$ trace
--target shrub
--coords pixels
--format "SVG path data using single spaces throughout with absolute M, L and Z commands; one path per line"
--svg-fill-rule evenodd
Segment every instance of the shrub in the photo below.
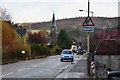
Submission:
M 43 46 L 39 44 L 32 44 L 31 49 L 32 53 L 32 57 L 35 58 L 35 56 L 47 56 L 49 52 L 49 48 L 47 46 Z
M 18 48 L 16 52 L 18 54 L 16 54 L 18 59 L 30 59 L 31 55 L 31 46 L 27 43 L 29 42 L 25 41 L 25 39 L 19 38 L 18 41 L 18 45 L 17 43 L 18 47 Z M 22 54 L 22 51 L 25 51 L 25 54 Z

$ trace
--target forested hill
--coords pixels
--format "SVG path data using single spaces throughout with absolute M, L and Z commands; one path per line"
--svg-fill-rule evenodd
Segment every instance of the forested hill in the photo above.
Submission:
M 56 24 L 58 24 L 56 26 L 59 31 L 61 28 L 69 28 L 74 29 L 80 27 L 82 27 L 83 22 L 84 22 L 86 17 L 77 17 L 75 18 L 70 18 L 64 19 L 56 20 Z M 92 19 L 95 25 L 95 28 L 104 29 L 109 28 L 107 27 L 115 28 L 118 24 L 118 18 L 117 17 L 113 18 L 101 17 L 93 17 Z M 44 22 L 30 23 L 21 23 L 20 25 L 24 27 L 28 27 L 29 25 L 29 29 L 44 29 L 49 30 L 51 25 L 51 23 L 49 20 L 48 22 Z

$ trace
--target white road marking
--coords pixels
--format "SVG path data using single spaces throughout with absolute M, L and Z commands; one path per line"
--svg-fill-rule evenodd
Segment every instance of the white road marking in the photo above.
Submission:
M 68 64 L 64 69 L 66 69 L 70 66 Z
M 9 76 L 7 75 L 11 75 L 15 72 L 12 72 L 5 74 L 1 76 L 0 77 Z M 28 68 L 24 68 L 17 71 L 22 71 L 28 69 L 30 68 Z
M 13 74 L 13 72 L 9 73 L 4 76 L 7 76 Z
M 33 67 L 37 67 L 39 65 L 33 65 L 35 66 L 31 66 Z
M 4 77 L 5 76 L 7 75 L 1 75 L 0 78 Z
M 24 68 L 17 71 L 22 71 L 30 68 Z
M 3 76 L 0 76 L 1 79 Z
M 67 65 L 67 66 L 63 68 L 60 70 L 59 71 L 52 79 L 54 79 L 56 77 L 66 69 L 71 65 Z
M 58 73 L 58 74 L 62 72 L 63 70 L 62 68 Z
M 49 62 L 44 62 L 40 64 L 45 64 Z
M 7 75 L 2 75 L 2 77 L 3 77 Z

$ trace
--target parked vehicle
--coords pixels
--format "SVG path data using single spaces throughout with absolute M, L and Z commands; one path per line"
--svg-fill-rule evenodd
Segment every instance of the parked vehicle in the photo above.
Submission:
M 83 55 L 84 52 L 85 54 L 85 50 L 79 49 L 77 49 L 76 53 L 77 51 L 77 55 L 81 55 L 79 54 Z
M 74 60 L 74 55 L 72 51 L 73 50 L 68 49 L 64 49 L 61 53 L 60 61 L 67 60 L 71 60 L 72 63 Z
M 116 79 L 114 80 L 119 80 L 120 78 L 120 70 L 113 70 L 109 68 L 107 70 L 107 76 L 108 80 L 113 80 Z M 113 79 L 113 78 L 114 78 L 115 79 Z
M 73 53 L 76 53 L 76 50 L 72 50 Z

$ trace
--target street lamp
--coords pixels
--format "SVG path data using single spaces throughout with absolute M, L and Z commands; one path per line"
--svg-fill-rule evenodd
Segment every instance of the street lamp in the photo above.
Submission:
M 85 11 L 83 12 L 88 12 L 87 10 L 79 10 L 80 12 Z M 89 12 L 92 13 L 92 17 L 93 17 L 93 13 L 94 12 L 90 11 Z
M 90 75 L 90 57 L 89 46 L 90 48 L 89 43 L 89 31 L 87 34 L 87 55 L 88 53 L 87 60 L 87 74 Z M 90 0 L 88 0 L 88 11 L 84 10 L 80 10 L 78 11 L 83 11 L 88 12 L 88 16 L 89 18 L 89 13 L 92 13 L 92 17 L 93 17 L 93 13 L 94 12 L 90 11 Z M 87 24 L 88 24 L 88 23 L 87 22 Z

